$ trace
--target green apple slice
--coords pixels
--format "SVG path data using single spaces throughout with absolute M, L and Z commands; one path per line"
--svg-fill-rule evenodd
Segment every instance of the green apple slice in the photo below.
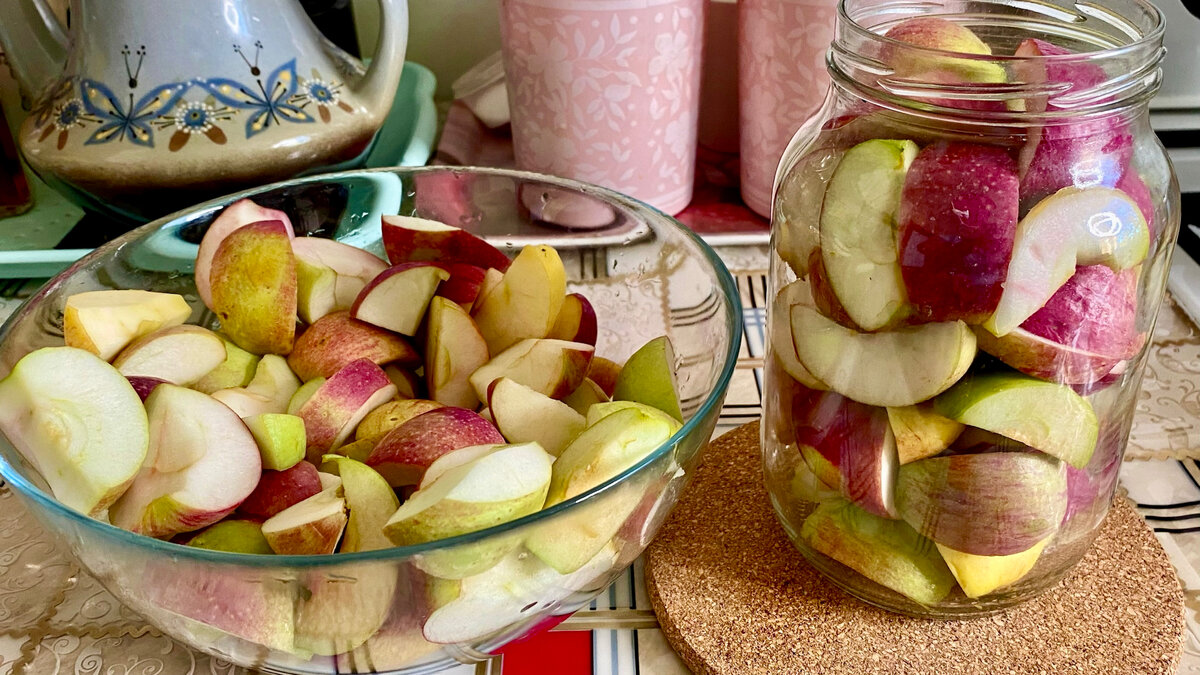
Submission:
M 938 414 L 928 406 L 887 407 L 887 415 L 896 440 L 899 463 L 903 464 L 938 455 L 945 450 L 957 439 L 964 429 L 964 424 Z
M 938 543 L 938 550 L 957 580 L 965 595 L 971 598 L 977 598 L 1014 583 L 1024 577 L 1035 565 L 1044 549 L 1052 537 L 1048 537 L 1027 550 L 1007 555 L 997 556 L 983 556 L 960 552 Z
M 864 404 L 879 406 L 909 406 L 931 398 L 949 388 L 965 374 L 976 354 L 976 337 L 963 321 L 932 323 L 877 333 L 861 333 L 842 326 L 820 314 L 815 308 L 793 304 L 790 317 L 794 343 L 800 363 L 819 380 L 835 391 Z
M 1103 264 L 1116 271 L 1130 268 L 1144 261 L 1149 249 L 1149 229 L 1140 209 L 1130 197 L 1119 189 L 1097 186 L 1085 188 L 1067 187 L 1044 199 L 1033 207 L 1017 227 L 1012 255 L 999 304 L 991 317 L 984 322 L 984 327 L 996 336 L 1003 336 L 1015 329 L 1040 309 L 1075 272 L 1076 266 Z
M 614 389 L 613 399 L 640 402 L 666 412 L 679 420 L 683 420 L 676 380 L 674 350 L 668 336 L 660 336 L 649 341 L 632 354 L 618 374 Z
M 1049 382 L 1018 373 L 989 373 L 965 379 L 935 399 L 934 410 L 945 417 L 1007 437 L 1063 460 L 1077 468 L 1085 468 L 1096 447 L 1098 435 L 1098 419 L 1090 403 L 1068 386 Z
M 874 139 L 856 145 L 846 152 L 831 179 L 825 195 L 820 224 L 820 248 L 825 269 L 836 296 L 854 323 L 868 331 L 877 330 L 898 321 L 907 311 L 906 293 L 898 260 L 895 219 L 906 174 L 919 149 L 913 141 Z
M 110 365 L 90 352 L 71 347 L 43 348 L 24 356 L 0 383 L 0 429 L 16 449 L 42 474 L 55 498 L 67 506 L 90 516 L 100 513 L 120 497 L 138 473 L 149 449 L 149 422 L 141 400 L 128 380 Z
M 800 535 L 813 549 L 851 568 L 870 579 L 923 605 L 936 604 L 945 598 L 954 586 L 954 577 L 930 541 L 922 537 L 907 523 L 876 516 L 848 502 L 837 500 L 820 504 L 802 525 Z

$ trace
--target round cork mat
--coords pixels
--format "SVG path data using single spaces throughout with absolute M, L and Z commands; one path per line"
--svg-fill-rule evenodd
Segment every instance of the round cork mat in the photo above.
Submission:
M 1154 535 L 1127 500 L 1117 499 L 1091 551 L 1057 588 L 1005 612 L 973 620 L 939 621 L 913 618 L 883 611 L 852 598 L 824 579 L 794 548 L 773 514 L 762 480 L 757 423 L 751 423 L 714 441 L 678 505 L 646 553 L 644 565 L 651 600 L 667 640 L 695 673 L 939 674 L 944 675 L 1051 673 L 1175 674 L 1181 655 L 1184 631 L 1183 598 L 1174 569 Z

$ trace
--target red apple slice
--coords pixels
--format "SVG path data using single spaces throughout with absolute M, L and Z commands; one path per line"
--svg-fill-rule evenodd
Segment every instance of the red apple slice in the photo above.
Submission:
M 464 230 L 440 222 L 416 217 L 395 215 L 382 217 L 382 238 L 388 258 L 394 265 L 406 262 L 435 261 L 441 263 L 463 263 L 505 271 L 510 263 L 506 256 L 486 241 Z
M 239 513 L 260 520 L 264 520 L 326 489 L 321 477 L 315 465 L 306 461 L 301 461 L 286 470 L 264 470 L 255 488 L 238 507 Z
M 597 338 L 597 321 L 594 308 L 584 295 L 573 293 L 566 296 L 554 325 L 547 337 L 558 339 L 595 345 Z
M 372 410 L 393 397 L 397 390 L 380 367 L 368 359 L 358 359 L 348 364 L 327 379 L 295 413 L 304 420 L 307 439 L 307 458 L 314 463 L 325 453 L 342 445 L 362 419 Z
M 330 554 L 335 552 L 348 519 L 344 499 L 332 492 L 320 492 L 279 512 L 262 524 L 262 533 L 271 549 L 277 554 L 290 555 L 311 555 Z
M 591 345 L 548 339 L 528 339 L 517 343 L 494 357 L 470 376 L 469 380 L 480 400 L 486 400 L 488 388 L 495 379 L 506 377 L 548 396 L 561 399 L 574 391 L 584 380 L 594 349 Z
M 465 263 L 436 263 L 451 274 L 438 288 L 437 295 L 452 301 L 469 311 L 478 296 L 487 271 L 484 267 Z
M 350 316 L 355 319 L 408 336 L 415 335 L 424 317 L 430 301 L 433 297 L 439 284 L 450 277 L 449 272 L 431 263 L 404 263 L 386 269 L 367 284 L 357 298 L 350 310 Z
M 288 238 L 295 238 L 289 217 L 284 212 L 262 207 L 247 199 L 241 199 L 225 208 L 214 220 L 207 229 L 198 248 L 194 268 L 194 279 L 198 294 L 206 306 L 212 309 L 211 282 L 211 270 L 213 259 L 220 245 L 231 232 L 250 224 L 265 221 L 276 221 L 284 224 Z
M 218 521 L 230 513 L 252 493 L 261 475 L 261 462 L 257 444 L 239 417 L 226 407 L 205 394 L 171 384 L 164 384 L 156 388 L 146 402 L 151 442 L 146 462 L 126 492 L 109 510 L 114 525 L 149 536 L 165 537 L 202 528 Z
M 298 377 L 306 382 L 318 377 L 329 377 L 349 363 L 360 358 L 366 358 L 379 365 L 394 363 L 409 365 L 420 363 L 420 356 L 404 338 L 390 332 L 351 318 L 348 311 L 338 311 L 321 318 L 298 337 L 291 353 L 288 357 L 288 364 Z
M 419 484 L 426 470 L 436 459 L 449 452 L 469 446 L 505 443 L 505 439 L 494 426 L 470 410 L 446 406 L 422 413 L 390 431 L 378 441 L 365 463 L 380 473 L 394 487 Z

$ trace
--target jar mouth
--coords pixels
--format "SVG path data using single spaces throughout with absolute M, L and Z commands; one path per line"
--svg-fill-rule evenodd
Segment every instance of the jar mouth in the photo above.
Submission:
M 931 1 L 895 0 L 839 0 L 837 34 L 826 59 L 833 82 L 887 107 L 936 116 L 969 117 L 993 122 L 1056 123 L 1066 117 L 1105 114 L 1150 100 L 1160 85 L 1164 27 L 1163 13 L 1147 0 L 1106 0 L 1104 6 L 1095 2 L 1062 0 L 953 0 Z M 916 45 L 885 34 L 903 21 L 920 17 L 945 19 L 970 29 L 993 53 L 987 54 Z M 1065 49 L 1065 53 L 1044 53 L 1021 43 L 1032 37 Z M 1088 77 L 1062 78 L 1055 73 L 1086 73 Z M 936 38 L 925 42 L 953 42 L 948 38 Z

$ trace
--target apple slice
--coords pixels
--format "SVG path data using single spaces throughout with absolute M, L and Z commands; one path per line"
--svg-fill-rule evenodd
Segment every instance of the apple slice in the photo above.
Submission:
M 1091 404 L 1069 387 L 1010 372 L 976 375 L 964 380 L 934 400 L 934 409 L 937 413 L 965 424 L 1005 436 L 1058 458 L 1078 468 L 1086 467 L 1096 447 L 1098 436 L 1098 420 Z
M 1018 221 L 1018 182 L 1015 164 L 1004 148 L 980 144 L 935 142 L 922 149 L 907 172 L 898 213 L 899 259 L 906 291 L 919 321 L 943 322 L 959 319 L 972 323 L 982 322 L 995 310 L 1004 286 Z
M 897 455 L 900 464 L 905 464 L 939 454 L 949 448 L 965 429 L 963 424 L 938 414 L 926 405 L 907 406 L 887 408 L 887 417 L 896 440 Z
M 585 427 L 585 418 L 565 403 L 551 398 L 507 378 L 501 378 L 493 383 L 489 392 L 488 405 L 498 430 L 511 443 L 536 442 L 552 456 L 557 457 Z
M 800 529 L 800 537 L 815 550 L 847 566 L 879 584 L 924 605 L 933 605 L 945 599 L 954 587 L 954 577 L 930 541 L 922 537 L 907 523 L 876 516 L 848 502 L 836 500 L 820 504 L 807 518 Z
M 1067 496 L 1065 464 L 1040 452 L 989 452 L 928 458 L 902 466 L 899 471 L 896 492 L 896 506 L 901 517 L 920 533 L 938 543 L 960 552 L 986 556 L 1003 556 L 1025 551 L 1056 532 L 1066 510 Z
M 242 417 L 286 412 L 289 402 L 301 385 L 299 379 L 293 374 L 284 358 L 278 355 L 270 354 L 263 356 L 258 362 L 253 379 L 245 387 L 219 390 L 213 393 L 213 397 L 230 407 Z
M 558 253 L 550 245 L 525 246 L 515 259 L 502 278 L 486 295 L 481 294 L 471 312 L 488 345 L 490 354 L 498 354 L 523 339 L 546 337 L 553 328 L 566 296 L 566 273 Z
M 227 357 L 223 339 L 214 332 L 199 326 L 189 325 L 179 325 L 157 331 L 137 339 L 120 352 L 113 361 L 114 367 L 125 376 L 155 377 L 178 385 L 187 386 L 197 381 L 222 364 Z
M 585 343 L 595 346 L 597 338 L 597 320 L 594 308 L 586 297 L 576 292 L 565 296 L 564 301 L 554 325 L 547 337 L 569 341 Z
M 991 55 L 991 48 L 966 26 L 937 16 L 920 16 L 901 21 L 886 32 L 886 37 L 924 49 L 919 50 L 896 48 L 889 59 L 896 76 L 930 82 L 958 83 L 962 82 L 1001 83 L 1006 81 L 1007 75 L 1002 66 L 991 61 L 951 57 L 945 54 L 927 55 L 930 50 L 968 54 Z M 953 101 L 945 104 L 961 108 L 967 101 Z
M 487 344 L 474 322 L 466 311 L 450 300 L 438 297 L 432 299 L 429 307 L 425 356 L 425 376 L 429 398 L 447 405 L 465 408 L 474 408 L 481 402 L 467 378 L 490 360 Z
M 257 354 L 287 354 L 293 347 L 297 310 L 295 259 L 291 247 L 291 229 L 281 221 L 248 224 L 232 232 L 222 241 L 213 258 L 211 271 L 212 301 L 210 307 L 221 322 L 223 332 L 234 342 L 247 351 Z
M 233 511 L 255 489 L 261 474 L 261 460 L 255 440 L 235 413 L 207 395 L 171 384 L 157 386 L 146 403 L 151 442 L 146 461 L 128 489 L 110 510 L 111 522 L 119 527 L 154 537 L 169 537 L 181 532 L 196 530 L 216 522 Z
M 1007 555 L 993 556 L 980 556 L 957 551 L 938 543 L 937 548 L 965 594 L 968 598 L 978 598 L 1010 585 L 1021 579 L 1033 568 L 1051 538 L 1046 538 L 1027 550 Z
M 274 552 L 267 542 L 260 524 L 249 520 L 227 519 L 216 523 L 198 532 L 188 540 L 186 545 L 191 547 L 239 553 L 261 554 L 270 555 Z
M 405 339 L 390 332 L 351 318 L 348 311 L 338 311 L 323 317 L 306 329 L 297 339 L 288 360 L 289 366 L 302 381 L 306 382 L 317 377 L 329 377 L 353 360 L 367 358 L 379 365 L 394 363 L 409 365 L 420 363 L 421 357 Z
M 280 471 L 290 468 L 305 458 L 306 438 L 303 419 L 297 416 L 283 413 L 267 413 L 244 418 L 243 420 L 258 444 L 264 470 Z
M 662 416 L 636 408 L 628 408 L 604 417 L 586 429 L 566 448 L 555 462 L 546 507 L 552 506 L 590 490 L 619 475 L 645 458 L 671 438 L 677 426 Z M 533 527 L 524 543 L 531 552 L 560 573 L 570 573 L 583 565 L 607 545 L 642 499 L 642 489 L 633 482 L 619 487 L 590 507 L 566 514 Z
M 335 553 L 348 519 L 344 498 L 331 491 L 322 491 L 277 513 L 262 524 L 261 532 L 271 550 L 277 554 L 292 555 L 317 555 Z
M 149 396 L 152 391 L 160 384 L 166 383 L 166 380 L 154 377 L 136 376 L 128 376 L 127 379 L 134 389 L 143 403 Z
M 1108 356 L 1117 361 L 1133 357 L 1141 347 L 1144 337 L 1137 332 L 1137 305 L 1138 269 L 1134 268 L 1115 272 L 1103 264 L 1075 268 L 1075 273 L 1041 308 L 1021 325 L 1022 329 L 1070 349 Z
M 147 415 L 131 383 L 114 368 L 90 352 L 71 347 L 39 348 L 20 359 L 6 378 L 0 381 L 0 431 L 45 480 L 57 501 L 88 516 L 97 516 L 122 495 L 137 474 L 147 455 L 149 440 Z
M 376 443 L 366 463 L 380 473 L 394 487 L 419 484 L 426 469 L 439 457 L 454 450 L 468 446 L 505 443 L 505 439 L 494 426 L 472 411 L 454 407 L 440 407 L 416 416 L 391 430 Z
M 577 412 L 586 415 L 591 407 L 596 404 L 610 402 L 609 396 L 601 386 L 589 378 L 585 378 L 575 390 L 561 400 Z
M 338 276 L 333 269 L 323 264 L 309 261 L 297 255 L 296 260 L 297 292 L 297 312 L 301 321 L 310 324 L 338 309 L 336 287 Z M 340 309 L 349 309 L 347 306 Z
M 770 347 L 781 368 L 797 382 L 808 389 L 823 390 L 828 388 L 801 364 L 796 352 L 791 325 L 790 308 L 795 305 L 815 307 L 809 280 L 801 279 L 787 285 L 778 292 L 773 300 L 770 315 Z
M 463 447 L 453 450 L 441 455 L 430 464 L 423 474 L 418 488 L 428 487 L 442 475 L 451 469 L 470 463 L 506 445 L 502 443 L 494 443 Z
M 640 403 L 629 401 L 617 400 L 613 401 L 596 403 L 589 408 L 585 416 L 586 426 L 591 427 L 598 423 L 601 419 L 620 411 L 630 409 L 635 409 L 647 414 L 658 418 L 669 424 L 674 435 L 682 426 L 679 420 L 668 414 L 654 407 Z
M 683 422 L 675 370 L 675 356 L 673 346 L 667 336 L 660 336 L 647 342 L 630 356 L 619 373 L 614 388 L 613 398 L 643 403 L 663 411 Z
M 350 317 L 401 334 L 411 336 L 416 334 L 439 284 L 449 278 L 449 272 L 431 263 L 404 263 L 386 269 L 368 283 L 359 295 L 350 310 Z
M 488 389 L 492 382 L 502 377 L 507 377 L 550 397 L 560 399 L 575 391 L 584 380 L 594 349 L 591 345 L 548 339 L 527 339 L 519 342 L 497 355 L 470 375 L 469 381 L 479 399 L 486 400 Z
M 968 326 L 960 321 L 927 324 L 879 333 L 860 333 L 837 324 L 810 307 L 794 304 L 791 309 L 791 322 L 794 343 L 800 363 L 820 381 L 836 391 L 858 402 L 878 406 L 907 406 L 926 400 L 946 390 L 965 374 L 976 354 L 976 338 Z
M 611 398 L 615 387 L 616 380 L 620 372 L 622 365 L 601 356 L 593 356 L 588 371 L 588 379 L 598 386 L 606 398 Z
M 439 408 L 446 407 L 443 403 L 421 399 L 403 399 L 386 402 L 373 410 L 360 422 L 355 432 L 355 439 L 365 439 L 369 438 L 377 440 L 390 431 L 421 414 Z
M 211 273 L 214 258 L 221 243 L 234 231 L 252 223 L 275 221 L 282 223 L 289 238 L 294 238 L 292 225 L 286 213 L 273 209 L 264 208 L 247 199 L 241 199 L 229 205 L 216 217 L 206 230 L 198 248 L 194 268 L 194 279 L 198 294 L 205 305 L 212 309 L 213 305 L 211 290 Z
M 506 271 L 510 265 L 509 260 L 503 253 L 482 239 L 464 230 L 440 222 L 411 216 L 391 215 L 382 217 L 382 239 L 388 258 L 393 265 L 407 262 L 432 261 L 443 263 L 464 263 Z
M 304 420 L 307 439 L 307 457 L 314 462 L 323 454 L 340 446 L 354 431 L 359 422 L 372 410 L 393 397 L 397 390 L 380 367 L 367 358 L 352 361 L 327 379 L 295 413 Z
M 169 293 L 160 293 L 133 289 L 82 292 L 69 296 L 64 307 L 63 330 L 66 346 L 87 350 L 107 361 L 136 339 L 162 329 L 183 324 L 191 315 L 191 308 L 182 296 Z
M 318 268 L 324 267 L 333 272 L 333 310 L 349 309 L 364 287 L 375 277 L 386 269 L 387 263 L 368 251 L 336 240 L 319 237 L 298 237 L 293 242 L 293 248 L 298 264 L 303 261 L 312 268 L 317 268 L 318 274 L 326 274 Z
M 244 387 L 252 380 L 255 374 L 259 360 L 258 356 L 244 350 L 229 340 L 222 338 L 225 348 L 225 360 L 218 366 L 193 383 L 190 387 L 204 393 L 210 394 L 222 389 Z
M 439 263 L 437 265 L 449 272 L 450 276 L 438 286 L 437 295 L 458 304 L 465 310 L 469 311 L 479 294 L 483 281 L 486 276 L 487 270 L 474 264 L 460 263 Z
M 383 625 L 361 647 L 336 655 L 336 673 L 394 672 L 434 660 L 441 647 L 424 639 L 421 628 L 431 611 L 447 601 L 442 598 L 442 588 L 453 583 L 453 593 L 457 595 L 458 582 L 447 582 L 426 576 L 419 569 L 408 567 L 402 569 L 394 595 L 390 602 L 390 611 Z
M 294 617 L 296 647 L 315 654 L 332 655 L 352 651 L 367 641 L 384 623 L 389 613 L 398 580 L 396 565 L 367 562 L 334 566 L 313 572 L 305 581 L 309 595 L 296 602 Z M 382 532 L 383 524 L 399 505 L 398 499 L 383 479 L 374 471 L 359 462 L 334 455 L 325 455 L 324 466 L 336 471 L 342 479 L 342 488 L 349 515 L 339 551 L 348 553 L 384 549 L 392 546 Z
M 809 274 L 808 266 L 813 254 L 820 247 L 819 221 L 827 185 L 841 158 L 843 151 L 835 148 L 825 148 L 823 152 L 811 153 L 800 159 L 796 167 L 780 180 L 774 216 L 778 223 L 774 249 L 781 260 L 800 278 L 806 278 Z M 874 134 L 870 137 L 884 137 L 888 136 Z
M 393 514 L 384 527 L 385 534 L 395 545 L 414 545 L 480 530 L 525 516 L 542 508 L 550 483 L 552 458 L 535 442 L 498 448 L 474 461 L 448 470 L 432 483 L 416 492 Z
M 610 574 L 617 563 L 618 550 L 609 544 L 575 571 L 569 574 L 560 574 L 536 558 L 517 550 L 506 556 L 496 565 L 482 574 L 463 580 L 459 595 L 435 610 L 425 622 L 423 630 L 425 638 L 435 643 L 450 644 L 473 644 L 513 624 L 553 611 L 562 601 L 576 593 L 596 590 L 610 579 Z
M 322 491 L 329 489 L 323 481 L 315 465 L 306 461 L 301 461 L 284 470 L 264 470 L 261 475 L 254 489 L 238 507 L 239 513 L 255 519 L 265 520 L 286 509 Z
M 995 357 L 1011 367 L 1025 374 L 1052 382 L 1087 386 L 1102 381 L 1120 361 L 1120 357 L 1095 353 L 1053 341 L 1018 327 L 999 338 L 980 326 L 975 328 L 979 349 Z
M 417 399 L 424 398 L 424 394 L 420 379 L 413 371 L 405 369 L 395 365 L 389 364 L 384 369 L 389 378 L 397 388 L 397 396 L 400 398 Z
M 846 152 L 833 175 L 827 189 L 820 221 L 820 249 L 824 266 L 836 296 L 854 323 L 868 332 L 896 323 L 909 312 L 897 251 L 895 223 L 905 176 L 919 149 L 912 141 L 874 139 L 858 144 Z
M 895 438 L 884 409 L 861 404 L 834 392 L 811 391 L 795 396 L 793 403 L 793 417 L 795 438 L 802 456 L 815 475 L 829 487 L 840 490 L 845 497 L 868 512 L 881 517 L 895 518 L 894 488 L 899 462 Z
M 1116 271 L 1132 268 L 1146 258 L 1149 244 L 1149 230 L 1138 206 L 1124 193 L 1114 188 L 1094 187 L 1081 189 L 1072 187 L 1063 189 L 1038 203 L 1021 221 L 1017 229 L 1013 251 L 999 305 L 983 325 L 995 335 L 1002 336 L 1018 327 L 1040 309 L 1075 273 L 1077 265 L 1105 265 Z

